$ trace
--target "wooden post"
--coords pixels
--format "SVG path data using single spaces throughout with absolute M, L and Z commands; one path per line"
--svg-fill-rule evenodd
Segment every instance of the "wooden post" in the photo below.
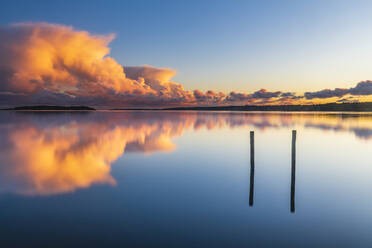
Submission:
M 250 184 L 249 201 L 249 206 L 253 206 L 254 190 L 254 131 L 250 131 L 250 162 L 251 166 L 250 171 Z
M 295 211 L 295 190 L 296 164 L 296 130 L 292 130 L 292 154 L 291 173 L 291 199 L 290 210 L 293 214 Z

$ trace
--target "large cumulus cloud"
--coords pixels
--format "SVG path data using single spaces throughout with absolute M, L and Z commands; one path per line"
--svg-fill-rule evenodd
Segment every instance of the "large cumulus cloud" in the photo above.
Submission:
M 177 73 L 172 69 L 147 66 L 124 67 L 109 56 L 110 50 L 108 46 L 116 35 L 94 35 L 84 31 L 77 30 L 69 26 L 45 23 L 20 23 L 0 28 L 0 105 L 41 104 L 86 104 L 96 106 L 115 106 L 119 107 L 132 106 L 141 106 L 196 105 L 219 105 L 235 103 L 254 103 L 260 100 L 269 101 L 279 101 L 293 99 L 281 91 L 271 92 L 263 89 L 250 94 L 233 92 L 226 94 L 209 90 L 205 92 L 198 90 L 191 91 L 185 90 L 181 84 L 172 81 L 172 77 Z
M 108 56 L 110 50 L 107 46 L 115 36 L 111 34 L 104 36 L 91 34 L 84 31 L 79 31 L 67 26 L 44 23 L 22 23 L 0 28 L 0 51 L 2 55 L 0 59 L 0 87 L 1 95 L 8 99 L 23 95 L 23 100 L 33 102 L 35 98 L 45 99 L 45 96 L 66 102 L 73 102 L 77 101 L 86 102 L 96 101 L 101 102 L 100 98 L 104 98 L 107 104 L 123 101 L 123 105 L 134 98 L 145 103 L 157 101 L 161 102 L 174 101 L 189 101 L 192 93 L 183 89 L 182 85 L 169 81 L 175 72 L 169 69 L 156 68 L 149 66 L 124 68 L 112 58 Z

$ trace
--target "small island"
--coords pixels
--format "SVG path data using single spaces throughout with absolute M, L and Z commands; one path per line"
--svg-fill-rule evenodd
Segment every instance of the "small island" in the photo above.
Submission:
M 36 106 L 21 106 L 12 108 L 4 109 L 5 110 L 25 111 L 95 111 L 96 109 L 86 106 L 64 106 L 44 105 L 38 105 Z

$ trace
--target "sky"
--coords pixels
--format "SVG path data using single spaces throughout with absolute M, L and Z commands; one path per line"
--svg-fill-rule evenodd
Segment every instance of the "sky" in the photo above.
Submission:
M 0 24 L 5 30 L 16 23 L 55 24 L 73 28 L 74 31 L 86 31 L 92 36 L 98 35 L 105 36 L 116 35 L 105 46 L 111 49 L 103 56 L 110 56 L 119 64 L 129 68 L 147 65 L 153 68 L 167 68 L 172 70 L 172 76 L 166 77 L 166 81 L 176 82 L 182 85 L 184 91 L 192 92 L 197 89 L 204 93 L 209 90 L 227 95 L 232 92 L 251 95 L 261 89 L 271 92 L 294 93 L 298 96 L 306 96 L 305 92 L 318 93 L 304 99 L 309 100 L 325 101 L 330 96 L 338 96 L 331 101 L 367 99 L 372 91 L 370 68 L 372 64 L 372 31 L 371 1 L 196 1 L 140 0 L 134 1 L 102 1 L 98 0 L 82 1 L 14 1 L 2 1 L 0 12 Z M 358 83 L 363 81 L 366 91 L 358 94 Z M 9 95 L 15 93 L 14 89 L 2 89 Z M 334 88 L 342 88 L 344 93 L 334 92 Z M 240 96 L 239 99 L 250 100 L 249 96 Z M 212 104 L 221 103 L 214 96 Z M 4 105 L 10 99 L 6 98 L 0 104 Z M 141 99 L 137 99 L 136 105 L 141 105 Z M 164 99 L 157 104 L 165 104 Z M 324 93 L 323 89 L 332 89 Z M 6 32 L 1 36 L 8 37 Z M 195 93 L 192 97 L 195 104 Z

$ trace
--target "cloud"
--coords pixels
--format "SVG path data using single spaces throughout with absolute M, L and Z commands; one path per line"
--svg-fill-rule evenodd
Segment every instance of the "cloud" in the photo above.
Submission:
M 289 104 L 293 103 L 293 100 L 300 98 L 301 98 L 301 96 L 297 96 L 293 93 L 289 92 L 273 91 L 269 91 L 265 89 L 261 89 L 259 90 L 254 92 L 250 94 L 233 92 L 230 92 L 228 96 L 225 98 L 225 102 L 231 103 L 235 103 L 258 104 L 278 104 L 276 103 L 285 104 Z
M 281 93 L 280 96 L 283 97 L 291 98 L 292 99 L 300 98 L 303 96 L 296 96 L 296 94 L 292 92 L 283 92 L 285 93 Z
M 203 93 L 203 92 L 199 90 L 195 90 L 193 91 L 193 95 L 194 97 L 196 102 L 198 102 L 206 104 L 218 104 L 223 102 L 225 98 L 225 94 L 222 92 L 215 92 L 211 90 L 206 91 L 208 92 Z
M 355 86 L 357 87 L 351 88 L 349 90 L 349 94 L 354 95 L 372 95 L 372 81 L 367 80 L 365 81 L 360 82 Z
M 341 103 L 358 103 L 359 101 L 359 100 L 354 98 L 353 96 L 348 96 L 350 97 L 343 98 L 336 101 L 336 102 Z
M 328 89 L 326 89 L 314 92 L 305 92 L 304 95 L 306 99 L 323 98 L 342 97 L 349 94 L 352 95 L 357 96 L 368 95 L 372 95 L 372 81 L 366 80 L 367 81 L 362 81 L 360 82 L 354 87 L 348 89 L 342 88 L 335 88 L 334 90 Z
M 141 66 L 122 66 L 109 56 L 110 50 L 109 43 L 115 38 L 115 34 L 101 35 L 95 35 L 85 31 L 77 30 L 70 26 L 46 23 L 20 23 L 0 28 L 0 88 L 0 105 L 38 104 L 84 104 L 96 106 L 113 106 L 117 107 L 140 106 L 221 105 L 235 103 L 254 103 L 258 100 L 276 101 L 283 94 L 279 91 L 272 92 L 262 89 L 251 94 L 232 92 L 226 95 L 223 93 L 210 90 L 203 92 L 197 89 L 193 91 L 185 90 L 181 84 L 171 80 L 176 75 L 176 71 L 168 68 L 158 68 L 147 65 Z M 282 97 L 287 97 L 286 92 Z
M 132 107 L 136 106 L 145 107 L 199 106 L 274 104 L 297 104 L 301 98 L 301 103 L 313 103 L 312 99 L 322 99 L 343 98 L 348 95 L 355 96 L 361 96 L 372 95 L 372 81 L 367 80 L 358 83 L 355 87 L 327 89 L 299 94 L 283 91 L 270 91 L 266 89 L 261 89 L 251 93 L 234 91 L 226 93 L 209 90 L 204 92 L 198 89 L 192 91 L 184 89 L 183 85 L 171 80 L 178 72 L 169 68 L 159 68 L 148 65 L 138 66 L 122 66 L 110 56 L 109 44 L 115 38 L 115 34 L 99 35 L 92 34 L 86 31 L 77 30 L 70 26 L 46 23 L 18 23 L 0 28 L 0 106 L 9 106 L 34 104 L 77 105 L 87 105 L 101 107 Z M 355 102 L 345 99 L 337 99 L 337 102 Z
M 167 102 L 187 101 L 192 95 L 190 91 L 185 91 L 181 85 L 169 80 L 177 73 L 173 70 L 165 68 L 157 68 L 149 66 L 133 67 L 123 67 L 108 55 L 110 51 L 108 44 L 114 39 L 115 35 L 93 35 L 85 31 L 79 31 L 67 26 L 44 23 L 22 23 L 0 28 L 0 74 L 1 83 L 0 92 L 10 92 L 14 94 L 20 93 L 39 96 L 46 92 L 65 95 L 71 101 L 88 101 L 97 98 L 104 97 L 107 103 L 128 103 L 128 99 L 135 98 L 139 101 L 153 103 L 154 101 Z
M 304 96 L 305 96 L 306 99 L 323 98 L 342 97 L 347 94 L 348 94 L 348 90 L 346 89 L 337 88 L 333 90 L 327 89 L 325 89 L 320 91 L 312 92 L 305 92 Z
M 280 91 L 270 92 L 265 89 L 260 89 L 262 90 L 259 90 L 255 92 L 251 95 L 252 98 L 257 99 L 268 99 L 278 97 L 282 94 L 281 93 Z

